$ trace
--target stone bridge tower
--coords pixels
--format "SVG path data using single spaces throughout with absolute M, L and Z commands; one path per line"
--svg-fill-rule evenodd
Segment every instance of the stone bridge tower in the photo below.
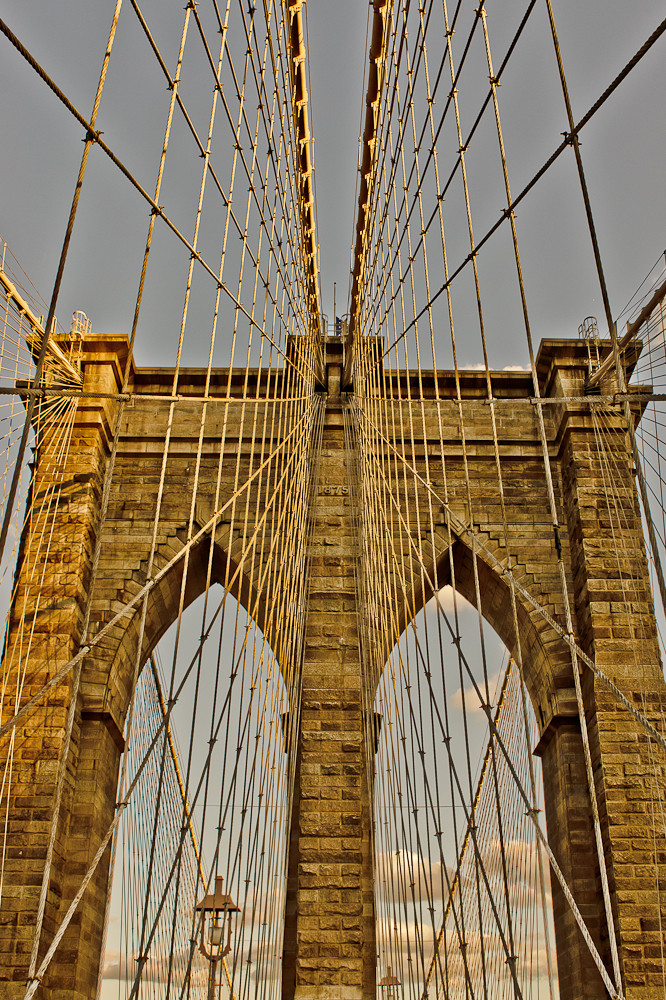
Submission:
M 284 1000 L 359 1000 L 375 996 L 375 967 L 371 795 L 365 773 L 363 706 L 355 574 L 358 549 L 345 443 L 341 343 L 329 337 L 322 439 L 318 465 L 303 664 L 303 699 L 289 855 L 283 974 Z M 581 341 L 543 342 L 537 362 L 542 394 L 552 401 L 545 409 L 549 451 L 554 471 L 560 535 L 554 538 L 543 477 L 543 466 L 529 374 L 504 372 L 493 376 L 493 394 L 503 401 L 499 418 L 500 449 L 510 522 L 508 542 L 515 578 L 533 601 L 559 622 L 564 620 L 556 551 L 562 546 L 578 645 L 652 718 L 661 718 L 664 688 L 632 465 L 618 421 L 614 467 L 623 500 L 621 540 L 614 536 L 603 496 L 601 462 L 588 403 L 569 401 L 582 396 L 587 360 Z M 100 528 L 98 514 L 127 339 L 95 335 L 84 343 L 85 389 L 111 395 L 80 401 L 65 477 L 67 483 L 44 573 L 43 604 L 26 612 L 34 616 L 34 638 L 22 700 L 23 704 L 77 651 L 97 534 L 102 531 L 101 559 L 95 575 L 90 635 L 94 637 L 144 587 L 167 411 L 155 398 L 170 393 L 172 371 L 136 368 L 132 377 L 133 404 L 125 409 L 107 519 Z M 625 995 L 635 1000 L 664 996 L 658 927 L 665 925 L 666 852 L 661 825 L 654 840 L 647 739 L 624 708 L 585 670 L 583 688 Z M 138 631 L 136 614 L 116 623 L 84 658 L 44 924 L 46 947 L 113 817 Z M 520 597 L 518 611 L 526 681 L 539 724 L 549 840 L 598 948 L 607 959 L 608 946 L 569 649 L 533 604 Z M 8 820 L 11 846 L 6 863 L 0 929 L 0 992 L 11 1000 L 23 998 L 59 758 L 73 683 L 72 672 L 16 729 L 14 793 Z M 178 613 L 185 546 L 203 373 L 184 370 L 171 434 L 177 445 L 165 489 L 141 658 L 145 659 Z M 511 651 L 515 647 L 508 585 L 487 552 L 501 562 L 507 557 L 497 496 L 487 485 L 494 480 L 490 415 L 479 373 L 461 373 L 470 442 L 470 479 L 483 519 L 472 526 L 484 546 L 479 561 L 486 616 Z M 109 857 L 99 868 L 37 994 L 45 1000 L 92 1000 L 97 982 Z M 434 380 L 443 406 L 450 507 L 463 524 L 468 517 L 459 436 L 451 373 L 423 374 L 420 391 L 402 392 L 411 375 L 395 376 L 391 392 L 424 415 L 426 437 L 404 448 L 409 461 L 422 470 L 425 451 L 440 437 Z M 554 885 L 554 909 L 561 997 L 565 1000 L 601 999 L 605 991 L 561 892 Z M 239 429 L 234 407 L 210 407 L 205 439 L 214 440 L 224 418 L 245 470 L 257 440 Z M 195 524 L 205 527 L 215 510 L 215 462 L 204 444 Z M 453 533 L 456 587 L 474 603 L 469 537 Z M 216 529 L 214 574 L 219 580 L 237 557 L 237 542 L 223 517 Z M 215 396 L 229 380 L 232 393 L 256 397 L 248 405 L 266 414 L 262 384 L 245 385 L 227 371 L 217 371 L 209 392 Z M 185 603 L 202 592 L 208 548 L 191 547 Z M 441 512 L 441 550 L 436 557 L 439 585 L 446 583 L 450 557 L 446 512 Z M 246 607 L 253 604 L 251 576 L 232 573 L 234 594 Z M 12 629 L 21 613 L 25 579 L 35 569 L 21 558 Z M 46 487 L 39 462 L 34 471 L 33 490 Z M 629 614 L 625 612 L 624 580 L 633 581 Z M 232 479 L 221 482 L 222 500 L 232 497 Z M 665 791 L 663 755 L 659 760 L 659 795 Z M 413 582 L 416 606 L 429 599 Z M 271 609 L 259 606 L 258 623 Z

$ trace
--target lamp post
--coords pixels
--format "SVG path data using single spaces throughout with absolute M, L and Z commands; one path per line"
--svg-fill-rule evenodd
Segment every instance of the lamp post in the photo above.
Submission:
M 381 991 L 381 996 L 386 1000 L 399 1000 L 400 992 L 398 988 L 402 986 L 401 982 L 396 976 L 392 975 L 391 965 L 387 965 L 387 974 L 379 981 L 378 985 Z
M 208 1000 L 215 1000 L 215 986 L 217 975 L 217 965 L 231 950 L 230 942 L 232 914 L 240 911 L 229 895 L 223 893 L 223 877 L 216 876 L 214 893 L 207 893 L 195 908 L 195 912 L 201 912 L 199 949 L 208 960 L 210 965 Z M 225 919 L 227 923 L 226 944 L 224 943 L 225 931 Z

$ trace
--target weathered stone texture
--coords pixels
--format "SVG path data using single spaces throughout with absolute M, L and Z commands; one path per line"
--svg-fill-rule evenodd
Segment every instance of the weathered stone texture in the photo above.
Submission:
M 29 643 L 30 653 L 20 702 L 25 703 L 78 649 L 86 600 L 114 403 L 84 402 L 77 408 L 66 465 L 62 465 L 62 439 L 57 427 L 47 436 L 35 458 L 35 471 L 31 488 L 37 511 L 22 538 L 17 571 L 18 588 L 13 607 L 4 669 L 16 662 Z M 71 673 L 16 730 L 8 834 L 9 849 L 5 867 L 0 932 L 0 991 L 9 998 L 24 996 L 42 877 L 53 810 L 54 790 L 64 737 L 73 681 Z M 63 793 L 61 819 L 56 836 L 50 885 L 47 897 L 39 962 L 44 954 L 113 814 L 122 739 L 118 733 L 87 713 L 84 698 L 78 700 Z M 77 913 L 56 954 L 52 968 L 40 991 L 44 1000 L 84 999 L 95 993 L 108 869 L 108 855 L 91 881 L 85 904 Z M 86 365 L 85 389 L 98 392 L 117 392 L 119 355 L 117 348 L 109 353 L 101 351 Z M 54 526 L 49 549 L 43 546 L 38 559 L 36 542 L 49 524 L 45 507 L 38 500 L 46 498 L 53 479 L 62 483 L 61 501 L 53 512 Z M 16 704 L 15 671 L 10 672 L 9 704 Z
M 632 468 L 620 422 L 605 435 L 612 447 L 613 508 L 607 506 L 608 473 L 588 407 L 565 403 L 544 407 L 560 533 L 553 534 L 535 411 L 523 401 L 532 393 L 531 377 L 518 372 L 493 375 L 508 534 L 499 502 L 491 421 L 484 376 L 462 373 L 466 466 L 452 374 L 389 376 L 367 387 L 370 417 L 389 444 L 379 459 L 397 502 L 389 517 L 410 516 L 427 573 L 406 544 L 385 570 L 399 625 L 375 629 L 374 637 L 385 660 L 409 614 L 448 581 L 474 604 L 474 573 L 468 540 L 453 533 L 446 509 L 433 505 L 405 472 L 405 462 L 435 489 L 483 543 L 478 562 L 484 614 L 512 652 L 520 645 L 539 729 L 550 842 L 594 938 L 610 967 L 570 655 L 556 630 L 519 594 L 519 638 L 514 633 L 509 588 L 489 559 L 510 560 L 516 581 L 560 624 L 565 624 L 556 548 L 561 544 L 578 644 L 653 718 L 660 721 L 665 696 Z M 366 770 L 366 712 L 374 694 L 362 689 L 354 569 L 359 541 L 348 486 L 337 346 L 331 343 L 330 380 L 315 505 L 287 893 L 283 994 L 300 1000 L 359 1000 L 376 992 L 372 860 L 372 776 Z M 263 402 L 207 408 L 197 494 L 192 502 L 204 372 L 182 371 L 162 500 L 152 574 L 163 574 L 148 599 L 144 646 L 138 651 L 138 616 L 114 623 L 84 662 L 44 927 L 45 949 L 113 814 L 122 738 L 133 675 L 179 612 L 203 591 L 210 552 L 206 542 L 192 547 L 182 594 L 183 559 L 166 568 L 221 504 L 226 504 L 212 555 L 213 579 L 226 585 L 262 624 L 288 604 L 269 607 L 257 588 L 257 573 L 266 552 L 283 559 L 282 499 L 291 482 L 287 456 L 259 474 L 263 460 L 292 429 L 289 408 Z M 652 1000 L 663 992 L 659 928 L 666 925 L 666 852 L 660 806 L 666 790 L 663 755 L 611 695 L 585 671 L 584 693 L 624 987 L 629 1000 Z M 79 406 L 48 563 L 36 565 L 27 551 L 40 525 L 32 523 L 23 540 L 8 657 L 24 608 L 35 625 L 23 703 L 75 652 L 80 638 L 115 402 L 90 400 Z M 23 994 L 72 677 L 18 728 L 0 933 L 0 992 L 13 1000 Z M 147 396 L 171 393 L 172 371 L 144 370 L 133 373 L 134 402 L 125 411 L 92 605 L 91 635 L 95 637 L 146 584 L 168 408 Z M 97 979 L 107 866 L 102 864 L 39 992 L 43 1000 L 92 1000 Z M 600 1000 L 604 989 L 560 892 L 553 886 L 561 997 L 565 1000 Z M 582 343 L 563 341 L 543 344 L 538 361 L 542 392 L 551 398 L 581 394 L 587 365 Z M 86 387 L 113 390 L 119 385 L 126 339 L 95 337 L 86 343 Z M 210 394 L 243 393 L 243 372 L 215 372 Z M 272 398 L 289 393 L 288 375 L 260 383 L 251 372 L 249 391 Z M 44 490 L 50 475 L 47 446 L 37 458 L 33 491 Z M 43 571 L 45 584 L 39 610 L 30 579 Z M 217 460 L 222 439 L 226 444 L 218 494 Z M 256 473 L 251 490 L 236 498 L 237 486 Z M 402 598 L 401 573 L 406 573 L 408 597 Z
M 355 563 L 358 549 L 350 495 L 341 402 L 336 383 L 326 408 L 315 503 L 313 539 L 310 548 L 310 572 L 295 799 L 290 844 L 282 996 L 299 1000 L 326 1000 L 330 997 L 352 1000 L 375 997 L 375 960 L 374 895 L 372 861 L 370 778 L 366 766 L 364 707 L 356 605 Z

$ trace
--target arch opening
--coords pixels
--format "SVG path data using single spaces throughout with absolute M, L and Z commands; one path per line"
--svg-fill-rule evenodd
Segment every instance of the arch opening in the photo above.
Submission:
M 475 556 L 464 538 L 453 536 L 451 545 L 442 539 L 437 557 L 420 579 L 415 580 L 408 600 L 404 600 L 395 613 L 396 629 L 389 629 L 392 644 L 386 651 L 387 660 L 408 629 L 414 630 L 414 624 L 425 607 L 432 606 L 436 596 L 431 581 L 438 581 L 438 595 L 447 590 L 456 597 L 450 600 L 450 616 L 441 617 L 442 643 L 456 642 L 455 601 L 462 601 L 476 610 L 482 621 L 500 640 L 504 649 L 522 665 L 524 682 L 537 720 L 540 735 L 556 710 L 558 691 L 573 688 L 569 647 L 538 610 L 527 602 L 517 589 L 515 593 L 518 636 L 516 631 L 509 585 L 478 549 Z M 542 607 L 554 618 L 562 617 L 558 603 L 559 577 L 551 578 L 557 571 L 555 563 L 550 572 L 543 566 L 541 582 L 526 571 L 526 567 L 514 566 L 514 574 Z M 382 666 L 374 673 L 378 678 L 381 674 Z M 477 603 L 477 576 L 480 599 Z
M 447 583 L 427 598 L 395 644 L 381 672 L 373 707 L 381 722 L 376 756 L 374 798 L 378 980 L 387 975 L 388 967 L 414 995 L 449 996 L 513 994 L 512 965 L 524 996 L 557 997 L 553 910 L 548 866 L 515 778 L 536 810 L 544 810 L 544 793 L 540 761 L 531 755 L 540 735 L 537 718 L 508 646 L 516 643 L 512 619 L 505 620 L 506 597 L 494 583 L 492 571 L 480 572 L 482 616 L 470 601 L 476 594 L 469 555 L 459 543 L 452 554 L 457 591 Z M 532 668 L 539 669 L 543 652 L 537 630 L 523 632 L 519 616 L 522 642 L 528 634 Z M 510 766 L 488 724 L 488 712 L 511 759 Z M 438 580 L 450 580 L 448 552 Z
M 143 768 L 118 833 L 101 997 L 129 996 L 136 977 L 157 997 L 178 994 L 189 976 L 190 997 L 207 997 L 212 966 L 200 952 L 200 927 L 195 907 L 219 876 L 238 909 L 231 918 L 231 953 L 214 967 L 219 996 L 230 996 L 276 979 L 283 925 L 285 845 L 289 822 L 289 780 L 291 755 L 288 750 L 289 693 L 274 646 L 258 621 L 266 610 L 247 583 L 225 590 L 218 578 L 230 577 L 222 547 L 214 555 L 213 584 L 205 591 L 206 553 L 201 546 L 191 554 L 181 614 L 177 614 L 182 572 L 167 577 L 148 607 L 140 676 L 132 710 L 126 714 L 127 759 L 118 799 Z M 136 644 L 138 636 L 126 635 L 126 647 Z M 134 959 L 147 953 L 149 957 L 143 964 Z

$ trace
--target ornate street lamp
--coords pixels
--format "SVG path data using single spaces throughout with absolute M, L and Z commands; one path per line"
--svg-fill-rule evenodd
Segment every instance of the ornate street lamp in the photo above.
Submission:
M 229 895 L 223 893 L 223 877 L 216 876 L 214 893 L 207 893 L 195 908 L 196 912 L 201 912 L 199 949 L 208 960 L 210 965 L 208 1000 L 215 1000 L 215 985 L 217 977 L 217 965 L 231 950 L 230 942 L 232 914 L 240 911 Z M 225 945 L 225 920 L 227 924 L 226 939 Z
M 379 981 L 378 985 L 381 991 L 381 996 L 386 1000 L 398 1000 L 400 993 L 399 987 L 403 986 L 401 982 L 396 976 L 392 975 L 391 965 L 387 965 L 387 974 Z

